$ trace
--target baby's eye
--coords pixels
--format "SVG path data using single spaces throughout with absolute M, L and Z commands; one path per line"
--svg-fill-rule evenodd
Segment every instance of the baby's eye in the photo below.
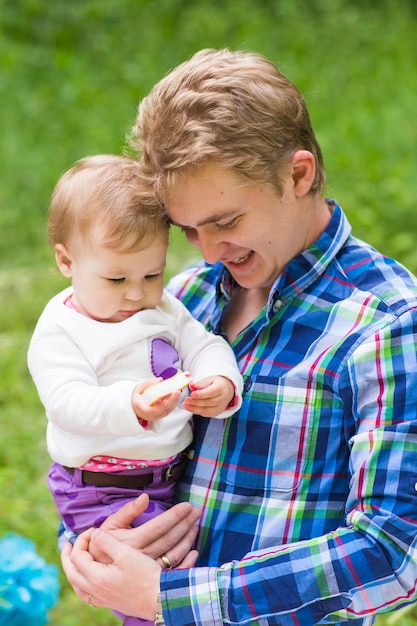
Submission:
M 155 274 L 145 275 L 145 280 L 149 281 L 156 280 L 160 277 L 160 273 Z
M 123 278 L 109 278 L 108 281 L 112 283 L 117 285 L 122 284 L 125 280 L 124 276 Z

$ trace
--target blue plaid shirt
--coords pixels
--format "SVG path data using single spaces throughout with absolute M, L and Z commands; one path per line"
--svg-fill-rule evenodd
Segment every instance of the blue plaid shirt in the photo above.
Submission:
M 166 626 L 230 624 L 270 625 L 371 624 L 375 613 L 389 611 L 417 599 L 417 281 L 404 267 L 351 236 L 351 229 L 340 207 L 334 203 L 330 224 L 314 245 L 293 260 L 273 285 L 267 305 L 255 320 L 237 336 L 232 345 L 245 381 L 244 403 L 240 411 L 227 421 L 195 418 L 195 457 L 179 489 L 178 499 L 186 499 L 203 508 L 199 545 L 200 557 L 197 568 L 162 572 L 161 595 Z M 212 332 L 222 333 L 221 316 L 230 299 L 233 281 L 221 264 L 211 266 L 201 263 L 172 279 L 169 288 Z

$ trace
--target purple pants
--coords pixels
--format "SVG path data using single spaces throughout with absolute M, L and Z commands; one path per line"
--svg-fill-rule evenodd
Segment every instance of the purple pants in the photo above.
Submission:
M 174 480 L 159 481 L 162 471 L 170 464 L 152 467 L 156 480 L 144 489 L 134 489 L 115 487 L 100 487 L 82 482 L 82 472 L 76 468 L 73 475 L 67 472 L 60 464 L 53 462 L 48 475 L 48 486 L 55 501 L 59 513 L 66 525 L 78 534 L 92 527 L 99 527 L 108 516 L 118 510 L 126 503 L 134 499 L 144 492 L 148 493 L 150 500 L 148 508 L 141 516 L 134 519 L 131 525 L 135 527 L 144 523 L 171 507 L 174 501 L 175 487 Z M 154 623 L 138 618 L 128 617 L 116 612 L 114 613 L 124 621 L 125 626 L 146 625 L 151 625 Z M 119 475 L 127 474 L 130 476 L 134 475 L 149 474 L 150 468 L 134 470 L 129 470 L 125 472 L 118 472 Z

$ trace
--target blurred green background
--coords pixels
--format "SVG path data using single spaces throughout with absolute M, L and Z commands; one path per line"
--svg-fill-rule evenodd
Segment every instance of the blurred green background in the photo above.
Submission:
M 33 540 L 44 559 L 59 564 L 55 541 L 57 516 L 44 481 L 49 463 L 45 445 L 45 418 L 26 368 L 26 350 L 33 328 L 46 300 L 67 283 L 58 276 L 45 234 L 45 220 L 50 194 L 60 174 L 75 160 L 88 154 L 122 151 L 140 99 L 169 70 L 203 47 L 244 49 L 261 52 L 271 58 L 304 93 L 323 149 L 328 178 L 327 194 L 340 200 L 357 234 L 417 272 L 417 220 L 415 211 L 417 152 L 417 4 L 412 0 L 112 0 L 0 0 L 0 87 L 1 116 L 0 163 L 0 400 L 1 422 L 0 459 L 0 537 L 13 531 Z M 120 623 L 108 611 L 84 606 L 62 579 L 60 602 L 50 615 L 50 625 L 61 626 L 92 624 L 112 626 Z M 173 230 L 168 276 L 197 256 L 178 233 Z M 416 624 L 417 610 L 413 607 L 377 619 L 378 626 Z

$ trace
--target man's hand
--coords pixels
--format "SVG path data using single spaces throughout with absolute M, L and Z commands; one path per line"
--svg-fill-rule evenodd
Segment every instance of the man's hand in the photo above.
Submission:
M 197 557 L 197 551 L 191 549 L 198 531 L 196 523 L 200 516 L 200 511 L 188 503 L 180 503 L 139 527 L 135 528 L 130 527 L 130 522 L 147 508 L 149 500 L 145 493 L 134 501 L 130 502 L 106 520 L 100 529 L 91 529 L 80 535 L 74 545 L 67 543 L 61 553 L 62 566 L 67 577 L 75 592 L 86 603 L 115 609 L 127 615 L 135 616 L 150 620 L 154 618 L 161 569 L 166 567 L 167 561 L 173 567 L 193 567 Z
M 159 557 L 166 556 L 173 567 L 191 567 L 190 563 L 194 564 L 197 556 L 195 551 L 190 552 L 199 530 L 196 523 L 201 516 L 201 510 L 185 502 L 175 505 L 167 511 L 138 527 L 134 528 L 130 526 L 131 522 L 145 511 L 149 503 L 149 497 L 145 494 L 141 494 L 137 499 L 127 503 L 117 512 L 107 518 L 101 526 L 101 530 L 109 531 L 116 538 L 131 547 L 141 549 L 146 554 L 158 562 L 162 568 L 166 567 Z M 105 562 L 106 555 L 99 553 L 97 543 L 92 541 L 89 549 L 95 559 L 101 562 Z

